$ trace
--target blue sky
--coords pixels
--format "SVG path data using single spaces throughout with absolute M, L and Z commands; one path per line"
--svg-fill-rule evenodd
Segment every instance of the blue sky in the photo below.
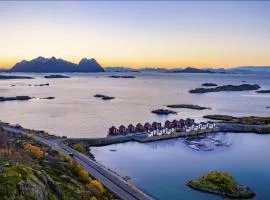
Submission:
M 31 59 L 40 55 L 49 57 L 54 56 L 76 62 L 83 57 L 93 57 L 106 66 L 157 67 L 181 67 L 185 66 L 208 67 L 227 67 L 243 65 L 270 65 L 270 2 L 264 1 L 193 1 L 189 2 L 185 1 L 134 1 L 130 2 L 120 1 L 82 1 L 78 2 L 66 1 L 51 2 L 47 1 L 36 2 L 32 1 L 12 2 L 0 1 L 0 44 L 0 67 L 9 67 L 22 59 Z

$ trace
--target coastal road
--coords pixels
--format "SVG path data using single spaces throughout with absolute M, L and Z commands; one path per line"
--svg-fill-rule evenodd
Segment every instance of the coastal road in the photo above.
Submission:
M 123 178 L 108 169 L 102 165 L 91 159 L 85 155 L 78 152 L 63 144 L 63 140 L 59 139 L 53 140 L 48 140 L 44 138 L 35 135 L 34 137 L 36 140 L 45 144 L 65 155 L 73 154 L 73 158 L 86 170 L 95 178 L 102 182 L 104 186 L 117 195 L 120 199 L 125 200 L 153 200 L 153 198 L 144 193 L 140 190 L 131 184 L 122 179 Z M 30 137 L 30 134 L 22 130 L 9 126 L 1 125 L 4 130 L 15 133 L 19 133 Z

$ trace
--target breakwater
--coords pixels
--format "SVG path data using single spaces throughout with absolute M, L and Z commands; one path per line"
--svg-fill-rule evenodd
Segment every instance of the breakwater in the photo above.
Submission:
M 202 129 L 196 130 L 192 130 L 188 132 L 178 132 L 174 131 L 169 134 L 165 134 L 149 136 L 147 132 L 136 133 L 132 134 L 122 135 L 112 137 L 96 138 L 74 138 L 68 139 L 65 141 L 72 143 L 80 143 L 87 147 L 96 146 L 104 146 L 119 143 L 134 141 L 142 143 L 153 142 L 157 141 L 183 137 L 192 137 L 210 133 L 226 132 L 243 133 L 269 134 L 270 134 L 270 125 L 252 125 L 232 123 L 216 123 L 216 127 L 212 128 Z

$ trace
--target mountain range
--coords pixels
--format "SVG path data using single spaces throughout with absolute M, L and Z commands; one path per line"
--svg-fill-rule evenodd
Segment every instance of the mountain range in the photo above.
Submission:
M 270 66 L 242 66 L 244 67 L 240 67 L 226 68 L 228 69 L 222 68 L 206 68 L 202 69 L 190 67 L 184 68 L 176 68 L 172 69 L 160 68 L 146 68 L 136 69 L 125 67 L 107 67 L 106 66 L 105 71 L 112 72 L 150 72 L 169 73 L 212 73 L 231 74 L 264 74 L 269 73 L 270 75 Z
M 10 69 L 6 71 L 13 72 L 25 72 L 46 73 L 52 73 L 73 72 L 80 72 L 84 73 L 93 72 L 103 72 L 105 71 L 102 67 L 96 60 L 92 58 L 93 59 L 82 58 L 78 65 L 64 60 L 62 59 L 58 59 L 54 57 L 49 58 L 45 58 L 41 56 L 29 61 L 24 60 L 16 64 Z

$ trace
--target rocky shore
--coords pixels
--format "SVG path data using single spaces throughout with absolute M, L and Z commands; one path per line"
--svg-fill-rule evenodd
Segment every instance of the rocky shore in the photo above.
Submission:
M 238 184 L 229 173 L 223 172 L 213 171 L 215 172 L 210 172 L 204 176 L 198 179 L 187 182 L 187 186 L 188 186 L 193 189 L 203 192 L 205 192 L 219 195 L 225 198 L 238 199 L 248 199 L 252 198 L 256 196 L 256 194 L 247 187 Z
M 261 87 L 260 86 L 256 84 L 250 85 L 252 84 L 244 84 L 240 85 L 225 85 L 212 88 L 197 88 L 189 91 L 189 93 L 206 93 L 213 92 L 230 91 L 244 91 L 257 90 Z

